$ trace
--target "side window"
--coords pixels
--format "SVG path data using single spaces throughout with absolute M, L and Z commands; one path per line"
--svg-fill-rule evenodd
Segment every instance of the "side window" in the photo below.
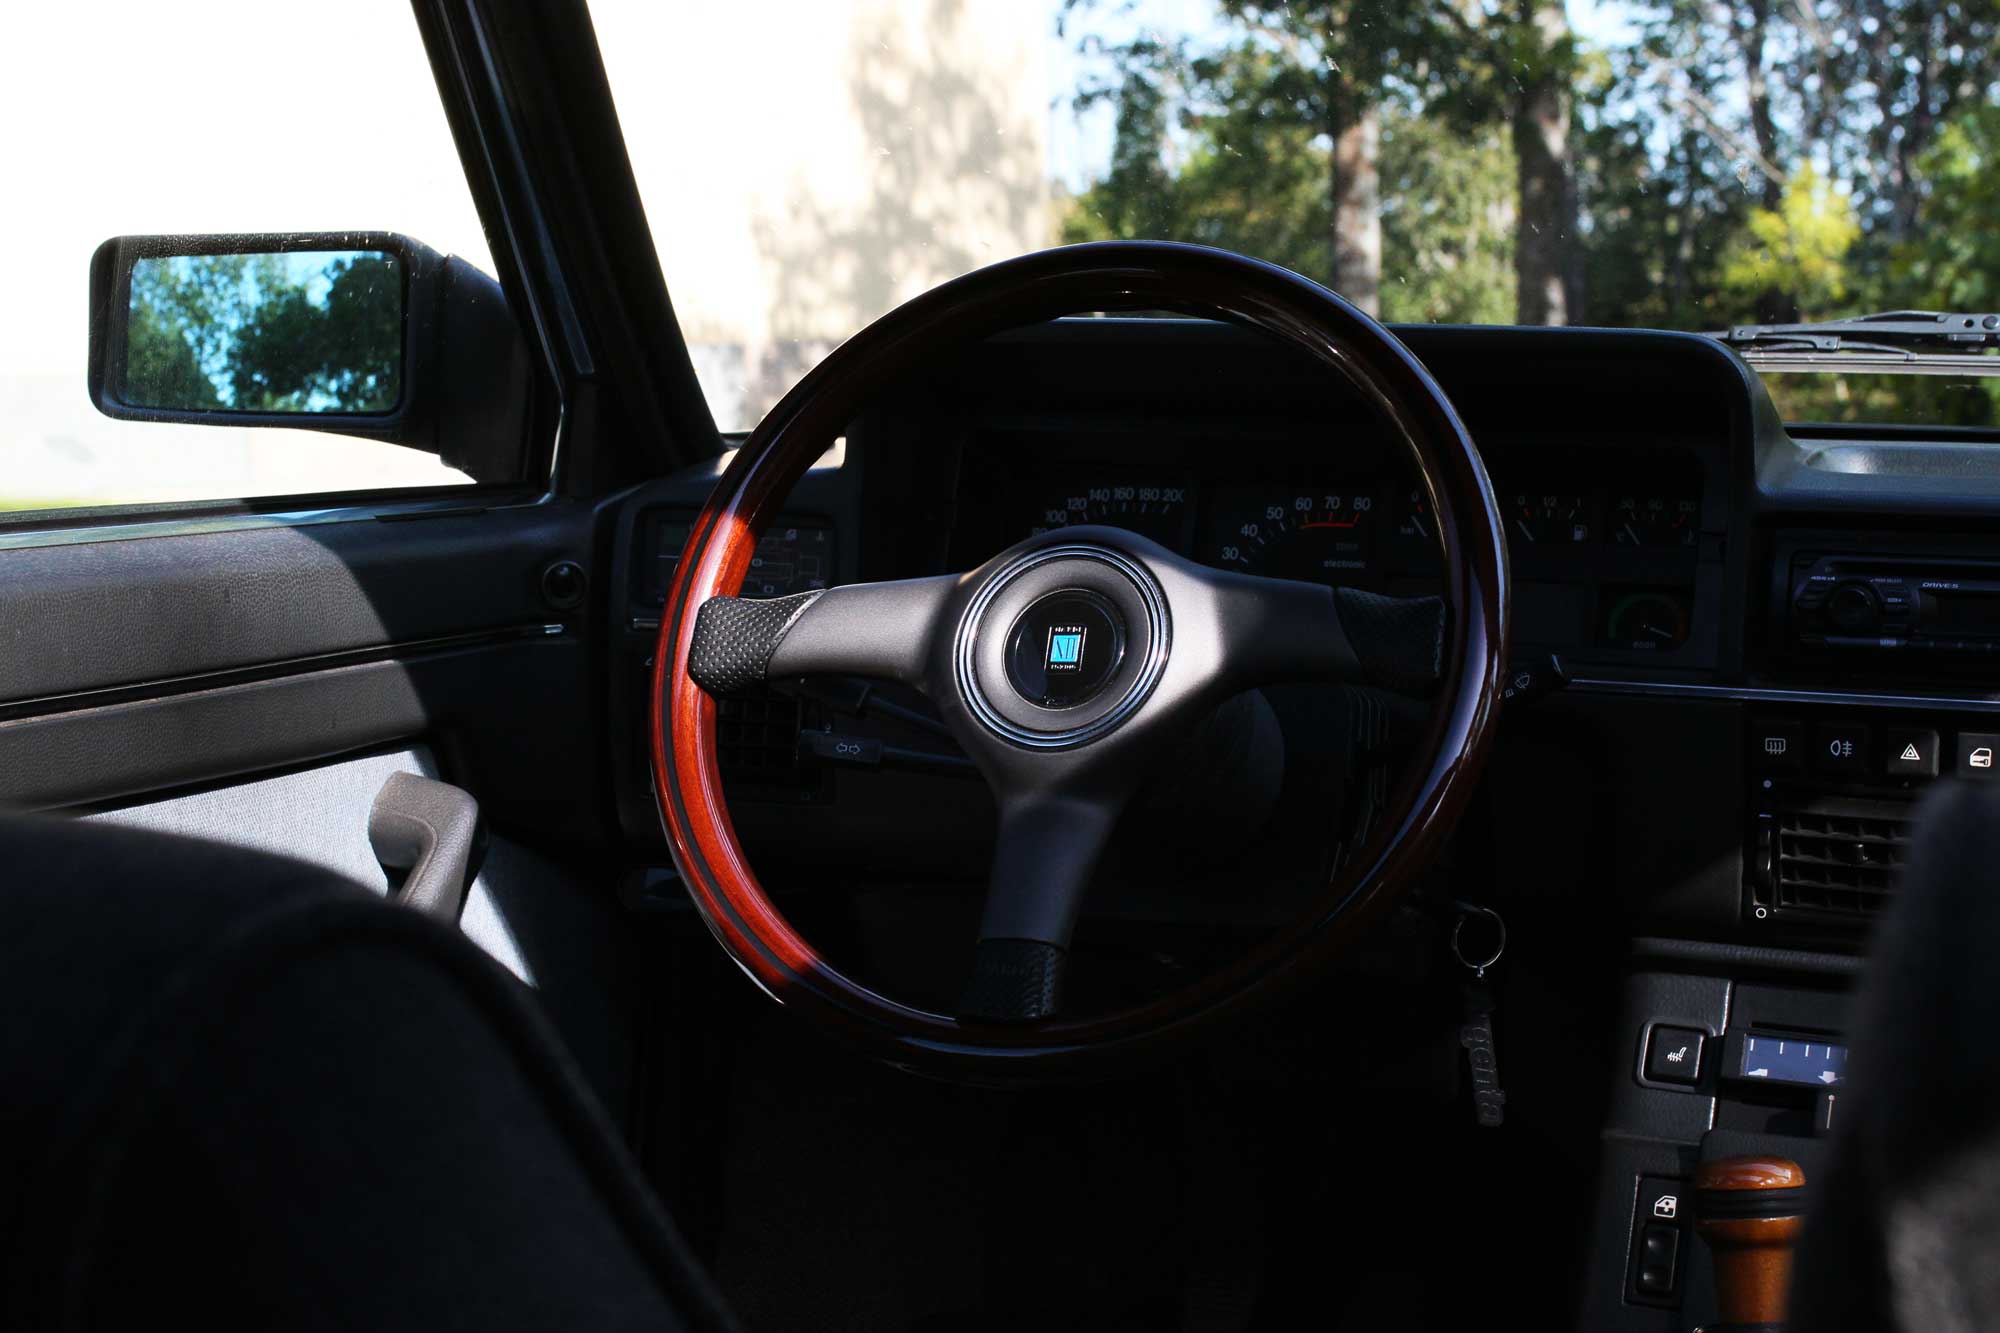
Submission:
M 0 47 L 0 178 L 8 181 L 0 335 L 0 512 L 464 485 L 473 479 L 434 455 L 384 439 L 288 428 L 115 419 L 94 407 L 89 377 L 93 256 L 109 237 L 260 233 L 279 237 L 344 228 L 405 235 L 490 274 L 493 267 L 410 7 L 392 0 L 343 7 L 240 0 L 195 7 L 82 0 L 43 7 Z M 358 243 L 351 252 L 198 259 L 129 258 L 120 297 L 131 301 L 128 401 L 223 411 L 254 401 L 288 411 L 321 411 L 329 401 L 377 412 L 400 396 L 399 365 L 348 367 L 332 373 L 294 366 L 289 381 L 250 385 L 244 349 L 257 341 L 261 366 L 315 359 L 312 339 L 343 320 L 394 321 L 399 312 L 367 294 L 409 281 L 394 259 Z M 187 313 L 205 289 L 210 321 L 205 327 Z

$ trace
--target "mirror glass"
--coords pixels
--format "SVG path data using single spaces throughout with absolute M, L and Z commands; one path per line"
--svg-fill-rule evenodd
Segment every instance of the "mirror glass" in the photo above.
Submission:
M 401 396 L 404 298 L 403 268 L 396 254 L 370 250 L 190 255 L 138 258 L 132 264 L 121 395 L 127 405 L 171 410 L 290 414 L 379 414 L 393 411 Z

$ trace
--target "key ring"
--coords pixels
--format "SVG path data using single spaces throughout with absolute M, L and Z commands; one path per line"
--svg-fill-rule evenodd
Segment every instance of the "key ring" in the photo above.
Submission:
M 1458 962 L 1474 973 L 1476 979 L 1483 979 L 1486 971 L 1497 963 L 1505 951 L 1507 940 L 1506 926 L 1500 915 L 1492 909 L 1460 901 L 1454 901 L 1453 905 L 1461 912 L 1450 935 L 1450 948 Z M 1497 939 L 1490 956 L 1478 963 L 1466 957 L 1461 947 L 1461 934 L 1466 921 L 1475 915 L 1490 918 L 1497 933 Z

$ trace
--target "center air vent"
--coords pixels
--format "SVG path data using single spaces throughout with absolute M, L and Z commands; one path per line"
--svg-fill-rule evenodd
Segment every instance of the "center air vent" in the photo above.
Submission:
M 1759 860 L 1768 854 L 1768 871 L 1757 875 L 1753 887 L 1753 904 L 1784 918 L 1860 921 L 1881 912 L 1900 879 L 1908 855 L 1910 805 L 1900 802 L 1834 797 L 1812 797 L 1785 801 L 1769 815 L 1768 832 L 1760 837 Z

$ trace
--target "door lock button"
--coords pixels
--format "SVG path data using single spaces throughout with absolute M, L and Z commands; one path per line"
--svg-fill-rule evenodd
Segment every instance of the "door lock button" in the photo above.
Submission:
M 1996 756 L 2000 756 L 2000 734 L 1968 733 L 1959 734 L 1957 753 L 1957 774 L 1962 777 L 1984 780 L 2000 777 L 2000 767 L 1996 767 Z

